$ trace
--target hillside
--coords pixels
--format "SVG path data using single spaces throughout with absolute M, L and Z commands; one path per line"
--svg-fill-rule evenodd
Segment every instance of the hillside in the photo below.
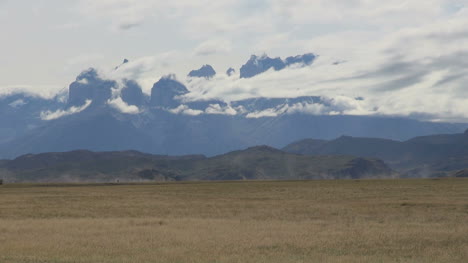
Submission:
M 0 163 L 0 177 L 4 177 L 8 182 L 104 182 L 129 181 L 217 180 L 300 179 L 329 179 L 390 177 L 396 174 L 381 161 L 376 159 L 360 158 L 349 156 L 306 156 L 287 153 L 267 146 L 260 146 L 209 158 L 198 155 L 173 157 L 173 156 L 152 155 L 135 151 L 113 152 L 94 152 L 81 150 L 61 153 L 30 154 L 19 157 L 13 160 Z
M 255 179 L 331 179 L 354 178 L 389 176 L 393 173 L 384 163 L 378 160 L 371 159 L 357 158 L 350 156 L 307 156 L 291 154 L 266 146 L 250 147 L 243 151 L 237 151 L 207 159 L 200 162 L 194 162 L 192 166 L 187 170 L 186 177 L 192 179 L 215 180 L 232 180 Z
M 447 134 L 417 137 L 406 141 L 398 141 L 374 138 L 358 138 L 347 136 L 343 136 L 336 139 L 328 141 L 307 139 L 290 144 L 283 148 L 284 151 L 292 153 L 310 155 L 322 155 L 326 154 L 337 155 L 343 154 L 371 158 L 376 158 L 381 159 L 391 167 L 405 173 L 409 176 L 415 177 L 437 175 L 463 169 L 468 167 L 468 132 L 462 134 Z

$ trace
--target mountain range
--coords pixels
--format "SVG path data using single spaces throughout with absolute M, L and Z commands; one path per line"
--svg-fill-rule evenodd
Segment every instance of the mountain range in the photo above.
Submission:
M 358 158 L 350 156 L 310 156 L 291 154 L 266 146 L 258 146 L 209 158 L 201 155 L 183 156 L 168 156 L 147 154 L 135 151 L 107 152 L 93 152 L 85 150 L 57 153 L 27 154 L 14 159 L 0 161 L 0 177 L 9 182 L 113 182 L 120 181 L 124 182 L 137 181 L 228 180 L 250 180 L 269 179 L 279 180 L 330 179 L 389 178 L 398 175 L 379 160 L 370 158 Z
M 369 157 L 381 159 L 392 168 L 396 170 L 406 177 L 428 177 L 449 176 L 453 174 L 458 174 L 461 178 L 464 173 L 463 170 L 468 169 L 468 129 L 465 133 L 455 134 L 442 134 L 416 137 L 405 141 L 399 141 L 376 138 L 359 138 L 348 136 L 342 136 L 333 140 L 325 140 L 307 139 L 292 143 L 282 149 L 286 152 L 313 156 L 330 155 L 351 155 L 361 157 Z
M 221 98 L 209 100 L 187 100 L 191 91 L 173 75 L 164 76 L 154 84 L 149 95 L 145 94 L 135 80 L 125 79 L 119 82 L 101 77 L 96 69 L 90 68 L 78 75 L 68 88 L 53 98 L 44 98 L 25 93 L 4 94 L 0 96 L 0 159 L 11 159 L 28 153 L 65 152 L 80 149 L 95 151 L 119 151 L 132 150 L 163 155 L 184 155 L 199 154 L 213 156 L 257 145 L 268 145 L 279 149 L 292 142 L 307 138 L 329 140 L 344 135 L 359 137 L 372 137 L 396 140 L 407 140 L 417 136 L 446 133 L 461 133 L 467 128 L 468 124 L 426 122 L 404 117 L 380 116 L 354 116 L 321 112 L 320 107 L 333 107 L 328 99 L 318 96 L 308 96 L 292 98 L 273 98 L 259 97 L 227 102 Z M 239 78 L 251 78 L 271 69 L 282 70 L 287 67 L 306 67 L 313 63 L 317 56 L 313 54 L 306 54 L 283 59 L 264 56 L 253 56 L 237 71 L 231 68 L 225 74 L 239 74 Z M 205 78 L 208 82 L 217 73 L 209 64 L 188 74 L 190 78 Z
M 402 141 L 374 138 L 363 138 L 344 136 L 331 140 L 306 139 L 292 143 L 280 150 L 267 146 L 257 146 L 212 157 L 201 155 L 191 155 L 179 156 L 157 155 L 133 151 L 94 152 L 86 150 L 78 150 L 67 152 L 54 152 L 22 155 L 12 160 L 0 160 L 0 178 L 8 182 L 112 182 L 119 181 L 126 182 L 155 181 L 240 180 L 289 180 L 322 179 L 402 178 L 441 177 L 468 177 L 468 130 L 462 134 L 444 134 L 416 137 L 410 140 Z

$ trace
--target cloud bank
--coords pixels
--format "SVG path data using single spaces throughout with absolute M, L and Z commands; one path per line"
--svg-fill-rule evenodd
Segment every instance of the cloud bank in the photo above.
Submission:
M 68 66 L 78 65 L 86 61 L 97 63 L 118 53 L 130 58 L 130 62 L 114 70 L 111 66 L 100 71 L 105 78 L 118 80 L 135 79 L 149 95 L 152 85 L 162 76 L 175 72 L 192 92 L 183 98 L 187 101 L 221 98 L 228 101 L 259 97 L 319 96 L 329 102 L 319 105 L 291 105 L 282 113 L 301 111 L 313 114 L 337 114 L 405 116 L 434 121 L 468 121 L 468 103 L 465 89 L 468 83 L 468 8 L 465 0 L 363 1 L 335 0 L 254 1 L 248 0 L 193 1 L 189 0 L 159 1 L 104 0 L 79 0 L 66 14 L 71 19 L 59 23 L 65 25 L 73 22 L 73 27 L 57 29 L 57 24 L 34 26 L 38 19 L 28 22 L 27 17 L 34 15 L 23 11 L 20 1 L 5 2 L 5 12 L 0 12 L 0 19 L 8 20 L 20 19 L 33 30 L 20 36 L 49 36 L 51 40 L 39 48 L 62 42 L 53 40 L 57 30 L 61 30 L 73 41 L 75 36 L 81 41 L 68 42 L 72 55 L 57 47 L 55 54 L 65 53 Z M 238 70 L 253 52 L 260 55 L 264 52 L 273 57 L 283 57 L 311 52 L 321 55 L 313 65 L 303 68 L 288 68 L 279 72 L 269 71 L 250 79 L 241 79 L 235 75 L 228 77 L 221 73 L 231 66 Z M 40 60 L 29 70 L 22 69 L 27 63 L 14 67 L 14 60 L 22 54 L 38 54 L 7 45 L 6 50 L 19 51 L 4 55 L 12 66 L 1 70 L 0 74 L 8 78 L 15 67 L 23 76 L 29 76 L 44 69 L 46 73 L 52 70 L 42 66 L 46 60 Z M 210 80 L 183 80 L 188 72 L 204 64 L 211 64 L 219 74 Z M 44 17 L 57 17 L 45 3 L 40 9 L 36 4 L 28 3 Z M 10 34 L 12 43 L 36 43 L 38 39 L 16 39 L 16 34 Z M 276 115 L 285 109 L 270 109 L 270 112 L 258 112 L 250 116 Z M 90 37 L 95 40 L 92 45 L 77 44 Z M 19 31 L 15 28 L 4 27 L 5 34 Z M 39 28 L 56 28 L 53 35 Z M 38 94 L 42 85 L 30 85 Z M 228 112 L 212 108 L 205 112 Z M 0 83 L 1 87 L 22 87 Z M 117 100 L 113 104 L 126 108 Z M 6 93 L 6 88 L 0 88 L 0 93 Z M 187 108 L 179 112 L 190 112 Z
M 48 111 L 44 111 L 40 113 L 40 118 L 47 121 L 54 120 L 62 117 L 67 116 L 81 112 L 90 106 L 92 102 L 91 100 L 86 100 L 85 104 L 79 107 L 77 107 L 73 106 L 66 110 Z

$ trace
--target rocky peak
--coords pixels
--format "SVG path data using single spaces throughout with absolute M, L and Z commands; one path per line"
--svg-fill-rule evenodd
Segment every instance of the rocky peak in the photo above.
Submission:
M 190 91 L 186 88 L 183 84 L 176 80 L 175 75 L 169 75 L 163 77 L 157 82 L 153 85 L 151 92 L 151 106 L 168 107 L 172 108 L 178 106 L 178 101 L 174 97 L 186 94 Z
M 240 72 L 240 78 L 250 78 L 262 73 L 272 68 L 276 71 L 282 70 L 288 66 L 295 64 L 300 64 L 301 66 L 305 66 L 310 65 L 314 61 L 317 56 L 311 53 L 307 53 L 307 54 L 288 57 L 284 60 L 278 57 L 276 58 L 270 58 L 265 54 L 261 56 L 252 55 L 248 61 L 241 67 Z
M 102 104 L 106 102 L 111 96 L 112 92 L 112 88 L 116 85 L 115 81 L 105 80 L 99 77 L 98 73 L 93 67 L 80 73 L 74 82 L 69 85 L 69 91 L 68 106 L 81 106 L 85 104 L 86 100 L 92 100 L 93 105 Z
M 262 73 L 272 68 L 273 68 L 277 71 L 282 69 L 286 66 L 284 62 L 279 57 L 275 58 L 271 58 L 266 55 L 258 56 L 252 55 L 248 61 L 240 69 L 240 78 L 250 78 Z
M 122 63 L 114 68 L 114 70 L 118 70 L 119 68 L 125 64 L 129 63 L 129 60 L 128 59 L 124 59 Z
M 76 82 L 85 82 L 94 81 L 99 78 L 96 69 L 92 68 L 90 68 L 81 72 L 76 78 Z
M 316 58 L 317 56 L 312 53 L 307 53 L 307 54 L 288 57 L 287 57 L 285 61 L 286 65 L 289 66 L 295 64 L 301 64 L 305 66 L 308 65 L 312 64 L 312 63 Z
M 130 105 L 140 106 L 144 104 L 145 97 L 143 93 L 141 88 L 136 81 L 132 80 L 125 80 L 124 83 L 125 87 L 122 89 L 121 93 L 121 97 L 123 101 Z
M 188 75 L 190 77 L 203 77 L 208 79 L 211 78 L 216 75 L 216 73 L 212 66 L 207 64 L 205 65 L 204 65 L 199 69 L 190 71 Z
M 226 72 L 227 75 L 230 76 L 234 75 L 236 72 L 236 70 L 234 68 L 230 67 Z

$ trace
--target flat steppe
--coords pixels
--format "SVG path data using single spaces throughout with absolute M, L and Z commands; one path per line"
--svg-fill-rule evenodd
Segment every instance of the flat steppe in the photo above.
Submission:
M 96 184 L 42 185 L 13 184 L 0 186 L 0 262 L 113 262 L 269 262 L 468 262 L 468 179 L 419 179 L 415 180 L 364 180 L 215 182 L 103 185 Z

